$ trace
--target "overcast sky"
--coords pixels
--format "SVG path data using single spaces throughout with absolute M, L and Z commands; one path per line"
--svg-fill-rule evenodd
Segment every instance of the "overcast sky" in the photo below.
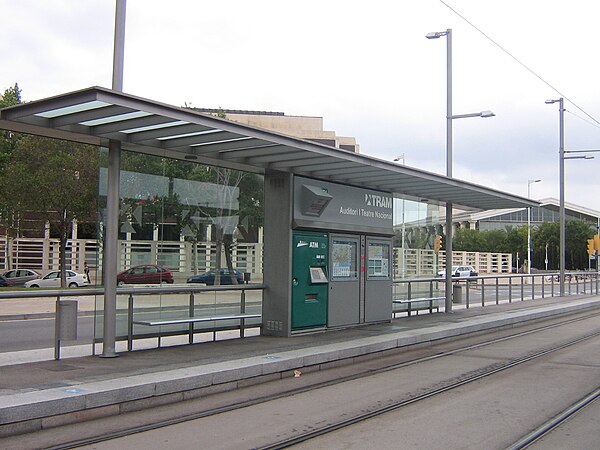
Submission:
M 200 107 L 280 111 L 290 115 L 322 116 L 326 129 L 357 138 L 363 154 L 390 160 L 404 153 L 406 164 L 445 175 L 446 40 L 426 40 L 427 32 L 453 29 L 453 114 L 492 110 L 497 117 L 454 120 L 454 177 L 526 197 L 528 179 L 543 179 L 531 187 L 531 198 L 558 197 L 558 104 L 546 105 L 543 101 L 563 95 L 576 105 L 566 100 L 565 149 L 600 149 L 600 125 L 584 114 L 600 121 L 600 63 L 597 32 L 600 2 L 589 0 L 444 0 L 369 0 L 305 0 L 298 2 L 275 0 L 224 0 L 217 2 L 190 0 L 127 0 L 124 92 L 179 106 L 185 103 Z M 1 92 L 18 82 L 26 102 L 95 85 L 111 87 L 115 0 L 0 0 Z M 595 159 L 566 161 L 566 201 L 600 211 L 600 152 Z M 445 5 L 453 8 L 544 80 L 533 75 Z

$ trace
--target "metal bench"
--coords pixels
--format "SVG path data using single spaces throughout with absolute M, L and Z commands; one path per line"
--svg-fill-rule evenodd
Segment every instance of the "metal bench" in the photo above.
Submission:
M 241 320 L 253 318 L 260 318 L 262 314 L 256 314 L 244 313 L 240 314 L 217 316 L 210 316 L 190 317 L 171 319 L 143 320 L 136 320 L 132 321 L 133 324 L 151 326 L 175 325 L 178 324 L 204 322 L 239 319 Z
M 244 337 L 245 321 L 247 319 L 259 318 L 263 315 L 255 313 L 237 313 L 239 314 L 225 315 L 203 316 L 197 316 L 167 319 L 135 320 L 130 321 L 128 336 L 128 350 L 131 351 L 133 347 L 133 325 L 141 325 L 153 327 L 159 326 L 189 324 L 189 343 L 192 344 L 194 332 L 194 324 L 202 322 L 211 322 L 231 320 L 240 320 L 240 337 Z M 159 334 L 158 339 L 158 346 L 160 347 L 161 341 L 161 337 Z
M 396 313 L 407 312 L 410 317 L 413 311 L 418 315 L 419 310 L 420 311 L 428 310 L 430 314 L 434 311 L 439 312 L 440 301 L 444 301 L 445 297 L 435 297 L 431 298 L 409 299 L 396 299 L 392 300 L 394 305 L 399 305 L 392 311 L 394 318 Z

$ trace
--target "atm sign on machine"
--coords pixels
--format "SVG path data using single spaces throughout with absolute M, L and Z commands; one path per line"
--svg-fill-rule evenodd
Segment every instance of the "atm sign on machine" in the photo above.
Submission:
M 313 248 L 318 249 L 319 247 L 319 243 L 313 241 L 309 242 L 302 240 L 301 240 L 297 243 L 297 247 L 304 247 L 308 246 L 309 248 Z

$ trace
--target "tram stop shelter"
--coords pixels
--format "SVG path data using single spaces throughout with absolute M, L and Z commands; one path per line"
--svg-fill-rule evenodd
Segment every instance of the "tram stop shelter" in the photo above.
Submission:
M 393 197 L 451 205 L 468 210 L 536 207 L 537 202 L 486 187 L 328 146 L 233 122 L 216 117 L 99 87 L 98 86 L 0 110 L 0 129 L 108 147 L 108 186 L 104 254 L 104 356 L 113 356 L 116 324 L 116 277 L 118 269 L 119 165 L 122 150 L 263 174 L 265 198 L 264 290 L 263 299 L 263 333 L 281 336 L 336 327 L 388 320 L 391 316 L 391 277 L 390 276 Z

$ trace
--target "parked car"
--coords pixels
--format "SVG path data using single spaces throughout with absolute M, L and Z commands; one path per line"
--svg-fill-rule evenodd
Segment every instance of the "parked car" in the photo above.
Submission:
M 157 265 L 139 265 L 122 272 L 117 275 L 117 285 L 121 286 L 125 284 L 162 284 L 167 283 L 172 284 L 174 281 L 172 272 L 168 269 Z
M 229 269 L 223 267 L 220 271 L 220 285 L 229 285 L 234 284 L 233 282 L 234 276 L 237 281 L 237 284 L 244 284 L 244 277 L 243 273 L 235 269 L 230 273 Z M 215 285 L 216 271 L 212 270 L 203 274 L 192 276 L 187 279 L 187 283 L 202 283 L 208 285 Z
M 4 276 L 0 276 L 0 287 L 7 287 L 12 286 L 11 280 L 10 282 L 7 278 L 4 277 Z
M 10 281 L 12 285 L 24 285 L 28 281 L 37 279 L 41 278 L 41 275 L 35 271 L 30 269 L 15 269 L 5 272 L 2 276 Z
M 28 281 L 24 285 L 24 287 L 29 288 L 53 287 L 57 288 L 61 287 L 61 271 L 52 271 L 41 278 Z M 74 287 L 81 287 L 90 285 L 87 278 L 84 274 L 77 273 L 71 270 L 66 270 L 66 285 L 71 288 Z
M 467 277 L 474 277 L 478 276 L 478 272 L 476 271 L 474 267 L 466 265 L 459 266 L 452 266 L 452 277 L 460 277 L 462 278 Z M 446 273 L 444 268 L 438 272 L 438 277 L 445 277 Z

